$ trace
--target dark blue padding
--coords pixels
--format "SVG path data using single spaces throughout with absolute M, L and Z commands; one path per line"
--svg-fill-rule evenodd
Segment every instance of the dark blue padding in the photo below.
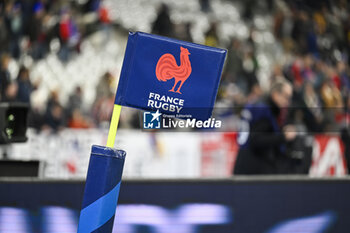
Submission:
M 119 150 L 111 148 L 94 145 L 92 147 L 87 177 L 86 179 L 84 199 L 83 200 L 82 209 L 94 202 L 98 199 L 103 196 L 110 191 L 121 181 L 126 152 L 122 150 Z

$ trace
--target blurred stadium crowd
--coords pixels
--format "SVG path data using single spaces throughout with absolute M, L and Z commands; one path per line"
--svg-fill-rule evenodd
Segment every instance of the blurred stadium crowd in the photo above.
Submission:
M 293 114 L 293 121 L 304 129 L 314 132 L 338 131 L 345 127 L 349 121 L 350 99 L 349 93 L 350 85 L 349 69 L 350 59 L 350 23 L 349 4 L 346 0 L 328 1 L 300 1 L 278 0 L 255 1 L 251 0 L 242 2 L 217 0 L 183 1 L 131 1 L 106 1 L 95 0 L 63 1 L 34 0 L 26 1 L 5 0 L 0 2 L 0 40 L 1 68 L 0 73 L 1 101 L 18 101 L 30 104 L 30 126 L 39 130 L 44 129 L 58 130 L 64 127 L 79 128 L 98 127 L 101 122 L 109 121 L 114 98 L 116 72 L 105 71 L 95 79 L 96 90 L 91 94 L 92 101 L 85 107 L 83 98 L 84 88 L 79 85 L 74 85 L 62 103 L 60 96 L 64 90 L 52 88 L 48 92 L 44 107 L 39 107 L 31 98 L 46 77 L 32 77 L 32 67 L 44 60 L 51 59 L 54 53 L 64 70 L 83 52 L 81 46 L 84 41 L 90 40 L 93 34 L 98 33 L 102 38 L 100 43 L 104 44 L 119 33 L 123 34 L 128 30 L 141 30 L 207 45 L 228 48 L 228 55 L 217 101 L 217 106 L 227 109 L 235 109 L 229 113 L 236 116 L 245 104 L 262 99 L 274 82 L 287 79 L 293 84 L 293 96 L 291 108 L 297 109 Z M 122 125 L 138 127 L 138 114 L 134 113 L 127 118 L 122 118 Z M 140 20 L 122 17 L 126 10 L 141 11 L 145 6 L 144 15 L 140 13 Z M 138 21 L 149 22 L 146 26 L 133 27 Z M 146 13 L 151 4 L 154 13 Z M 14 63 L 19 68 L 10 70 Z M 197 16 L 204 24 L 194 20 Z M 75 77 L 65 77 L 68 81 Z M 81 69 L 89 65 L 83 64 Z M 121 51 L 118 56 L 124 56 Z M 147 20 L 141 19 L 147 16 Z
M 276 61 L 271 67 L 271 71 L 267 86 L 282 80 L 289 80 L 293 86 L 293 97 L 290 112 L 293 112 L 293 120 L 295 124 L 300 123 L 303 127 L 312 132 L 334 132 L 347 126 L 349 118 L 349 108 L 350 104 L 349 91 L 350 86 L 349 71 L 350 25 L 349 6 L 346 1 L 276 1 L 270 2 L 272 19 L 271 31 L 274 35 L 276 47 L 281 47 L 281 52 L 276 54 Z M 251 29 L 250 38 L 244 42 L 234 38 L 229 48 L 227 64 L 222 87 L 226 90 L 223 90 L 222 97 L 230 96 L 235 105 L 241 106 L 248 102 L 253 102 L 259 100 L 268 88 L 264 90 L 257 74 L 260 65 L 256 57 L 256 41 L 254 29 Z M 244 14 L 251 18 L 249 3 Z
M 105 30 L 107 35 L 110 22 L 107 11 L 98 1 L 87 1 L 80 3 L 76 1 L 9 1 L 1 1 L 0 8 L 0 37 L 1 71 L 0 75 L 1 85 L 1 102 L 24 102 L 30 104 L 29 126 L 39 130 L 46 129 L 56 132 L 64 127 L 79 128 L 87 128 L 95 126 L 90 111 L 83 111 L 82 87 L 72 84 L 73 88 L 65 104 L 59 99 L 63 91 L 58 88 L 47 88 L 49 93 L 44 107 L 35 104 L 31 98 L 33 94 L 39 87 L 45 85 L 44 81 L 50 82 L 48 70 L 44 70 L 44 77 L 32 77 L 31 69 L 42 60 L 50 62 L 50 55 L 55 54 L 52 66 L 60 67 L 62 69 L 52 71 L 61 74 L 75 58 L 81 56 L 81 42 L 95 31 Z M 99 111 L 96 117 L 96 121 L 109 121 L 110 111 L 113 101 L 114 92 L 110 88 L 113 77 L 107 71 L 96 86 L 96 98 L 93 108 Z M 66 75 L 64 82 L 72 81 L 77 78 Z M 50 65 L 44 64 L 50 70 Z

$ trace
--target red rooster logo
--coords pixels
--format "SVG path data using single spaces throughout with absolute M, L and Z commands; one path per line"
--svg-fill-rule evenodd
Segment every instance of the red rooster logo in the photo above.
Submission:
M 177 85 L 179 81 L 181 83 L 176 91 L 177 93 L 182 94 L 180 90 L 183 84 L 188 78 L 190 75 L 192 71 L 191 64 L 189 58 L 190 53 L 189 53 L 188 49 L 181 47 L 180 46 L 181 51 L 180 56 L 180 66 L 178 66 L 175 59 L 173 55 L 169 53 L 162 55 L 158 61 L 156 68 L 156 75 L 158 80 L 161 81 L 165 81 L 169 80 L 173 78 L 175 79 L 174 85 L 171 90 L 168 91 L 172 92 L 175 92 L 175 88 Z

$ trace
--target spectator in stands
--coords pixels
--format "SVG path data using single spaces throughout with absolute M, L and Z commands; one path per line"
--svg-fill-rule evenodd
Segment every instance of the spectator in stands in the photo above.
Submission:
M 209 0 L 201 0 L 199 1 L 201 8 L 201 10 L 206 13 L 209 13 L 212 9 L 211 10 L 211 5 Z
M 44 113 L 43 115 L 39 108 L 35 106 L 31 106 L 31 108 L 28 115 L 28 127 L 31 128 L 35 129 L 38 133 L 39 132 L 45 127 L 42 126 L 46 125 L 45 122 L 46 121 Z
M 152 33 L 161 35 L 171 37 L 174 35 L 174 27 L 172 22 L 170 18 L 169 9 L 168 7 L 164 2 L 159 9 L 157 17 L 152 26 Z
M 257 78 L 256 73 L 258 69 L 258 63 L 253 50 L 250 48 L 246 48 L 248 49 L 243 52 L 242 67 L 242 75 L 243 79 L 241 80 L 246 84 L 244 85 L 247 89 L 246 90 L 246 94 L 248 94 L 252 91 L 254 87 L 258 85 L 258 81 Z
M 71 128 L 91 128 L 93 125 L 81 112 L 79 108 L 76 108 L 72 113 L 71 117 L 68 123 L 68 127 Z
M 331 80 L 326 80 L 328 81 L 324 82 L 321 88 L 321 97 L 324 104 L 324 113 L 325 119 L 327 123 L 325 127 L 326 127 L 325 131 L 331 131 L 333 132 L 338 129 L 336 125 L 336 117 L 337 113 L 341 112 L 343 107 L 342 98 L 341 94 L 339 90 L 336 86 Z
M 87 0 L 84 5 L 84 11 L 87 12 L 93 12 L 98 10 L 101 3 L 101 0 Z
M 321 101 L 319 97 L 316 93 L 314 88 L 311 82 L 307 82 L 304 84 L 303 93 L 303 103 L 305 107 L 306 108 L 303 108 L 306 119 L 304 119 L 306 123 L 307 122 L 309 130 L 313 132 L 318 132 L 321 130 L 321 126 L 323 121 L 323 117 Z
M 1 96 L 0 97 L 2 102 L 9 101 L 14 101 L 17 93 L 17 86 L 16 84 L 12 82 L 9 70 L 8 69 L 9 64 L 11 57 L 7 54 L 3 54 L 1 58 L 0 69 L 0 92 Z
M 193 39 L 191 33 L 192 24 L 190 22 L 186 22 L 188 23 L 185 23 L 185 35 L 184 40 L 189 42 L 193 42 Z
M 33 90 L 36 89 L 36 86 L 32 84 L 30 78 L 29 74 L 29 70 L 26 67 L 22 66 L 19 71 L 17 79 L 18 90 L 17 97 L 17 101 L 26 103 L 30 104 L 30 97 Z
M 243 71 L 242 62 L 242 58 L 241 43 L 238 39 L 234 38 L 233 38 L 228 49 L 227 60 L 225 70 L 225 77 L 228 82 L 233 82 L 242 90 L 247 90 L 247 86 L 245 84 L 244 78 L 242 78 L 242 69 Z
M 114 93 L 109 92 L 109 96 L 104 96 L 98 99 L 95 103 L 93 107 L 92 114 L 93 112 L 93 117 L 98 126 L 100 123 L 109 122 L 111 118 L 114 104 Z
M 10 0 L 9 3 L 6 5 L 4 17 L 7 29 L 7 33 L 8 32 L 11 39 L 9 48 L 11 54 L 14 58 L 18 59 L 20 55 L 20 47 L 19 42 L 22 35 L 22 23 L 21 8 L 19 3 L 13 4 Z
M 77 86 L 75 89 L 74 93 L 69 97 L 67 108 L 67 116 L 70 117 L 72 116 L 72 114 L 76 109 L 81 110 L 82 108 L 82 90 L 80 86 Z
M 3 22 L 3 18 L 0 17 L 0 54 L 5 51 L 6 51 L 7 47 L 8 49 L 7 42 L 7 32 Z
M 308 39 L 308 35 L 309 31 L 312 26 L 309 20 L 309 17 L 306 11 L 301 10 L 296 12 L 296 17 L 295 15 L 292 31 L 292 35 L 291 35 L 296 44 L 299 49 L 299 53 L 300 52 L 304 53 L 308 51 L 308 43 L 307 45 Z
M 79 50 L 80 37 L 80 33 L 78 29 L 78 27 L 74 19 L 71 9 L 67 8 L 64 9 L 62 9 L 62 13 L 59 25 L 59 39 L 60 37 L 61 47 L 59 53 L 59 57 L 63 62 L 67 62 L 70 58 L 71 51 L 75 50 Z
M 278 174 L 289 173 L 289 159 L 286 155 L 286 144 L 296 138 L 296 132 L 293 125 L 286 125 L 286 111 L 290 103 L 292 96 L 292 87 L 290 83 L 284 80 L 273 85 L 271 89 L 271 93 L 264 103 L 258 103 L 247 105 L 242 113 L 244 119 L 248 122 L 249 126 L 240 135 L 238 140 L 240 145 L 239 151 L 234 171 L 237 174 L 244 174 L 248 175 L 257 174 Z
M 350 75 L 347 67 L 344 61 L 339 61 L 337 64 L 337 72 L 339 75 L 341 86 L 341 88 L 340 89 L 343 95 L 346 96 L 350 93 Z
M 176 33 L 176 38 L 182 40 L 190 42 L 194 42 L 193 41 L 191 34 L 191 23 L 190 22 L 186 23 L 179 24 L 176 26 L 175 35 Z
M 114 93 L 112 92 L 111 87 L 111 86 L 114 80 L 114 78 L 112 74 L 110 72 L 106 72 L 100 80 L 97 86 L 96 91 L 96 95 L 95 102 L 100 99 L 104 97 L 107 97 Z
M 216 22 L 212 22 L 210 26 L 208 31 L 205 34 L 205 40 L 204 44 L 208 46 L 217 47 L 219 43 L 219 37 L 217 31 L 217 24 Z
M 62 129 L 65 125 L 65 121 L 64 110 L 59 101 L 59 92 L 56 90 L 51 92 L 50 97 L 47 102 L 46 112 L 44 118 L 45 119 L 45 123 L 43 127 L 45 129 L 51 130 L 55 133 Z
M 69 12 L 63 12 L 61 16 L 61 19 L 59 25 L 59 35 L 61 47 L 60 48 L 59 54 L 58 54 L 60 59 L 65 62 L 67 62 L 69 58 L 69 49 L 68 45 L 69 39 L 71 33 L 70 28 L 70 15 L 67 13 Z
M 103 122 L 109 121 L 111 116 L 112 111 L 110 110 L 113 108 L 114 102 L 114 93 L 111 88 L 111 84 L 113 83 L 114 78 L 112 74 L 108 72 L 106 72 L 100 80 L 97 86 L 96 91 L 96 96 L 92 110 L 93 119 L 95 120 L 96 124 Z
M 8 66 L 10 59 L 9 55 L 5 54 L 3 55 L 2 56 L 0 62 L 0 78 L 1 96 L 0 95 L 1 99 L 2 100 L 6 98 L 6 90 L 11 80 L 9 71 L 8 70 Z
M 103 38 L 103 45 L 106 45 L 110 39 L 111 38 L 112 24 L 109 14 L 109 10 L 107 6 L 104 4 L 100 4 L 100 7 L 98 12 L 99 16 L 100 25 L 101 31 L 104 33 Z
M 48 110 L 45 118 L 45 122 L 44 129 L 47 129 L 53 132 L 53 133 L 57 133 L 58 131 L 62 130 L 65 125 L 64 116 L 64 110 L 60 104 L 54 103 L 53 103 L 51 107 Z
M 66 109 L 66 115 L 68 119 L 68 127 L 73 128 L 89 128 L 93 126 L 93 125 L 88 117 L 83 114 L 83 110 L 82 108 L 83 104 L 82 99 L 82 90 L 80 86 L 77 86 L 74 93 L 70 96 L 68 101 L 68 105 Z
M 36 2 L 33 7 L 33 14 L 30 25 L 29 35 L 31 46 L 32 51 L 31 52 L 33 58 L 37 60 L 43 58 L 45 52 L 44 51 L 44 44 L 45 36 L 42 29 L 43 25 L 43 19 L 45 15 L 45 11 L 44 7 L 41 2 Z

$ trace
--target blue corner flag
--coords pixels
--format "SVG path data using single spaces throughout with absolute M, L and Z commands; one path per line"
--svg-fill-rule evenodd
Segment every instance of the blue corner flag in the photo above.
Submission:
M 144 33 L 140 32 L 130 33 L 129 36 L 115 102 L 115 104 L 137 108 L 150 111 L 154 111 L 158 110 L 162 113 L 173 115 L 179 118 L 195 118 L 199 120 L 206 120 L 211 116 L 226 55 L 226 50 L 196 44 Z

